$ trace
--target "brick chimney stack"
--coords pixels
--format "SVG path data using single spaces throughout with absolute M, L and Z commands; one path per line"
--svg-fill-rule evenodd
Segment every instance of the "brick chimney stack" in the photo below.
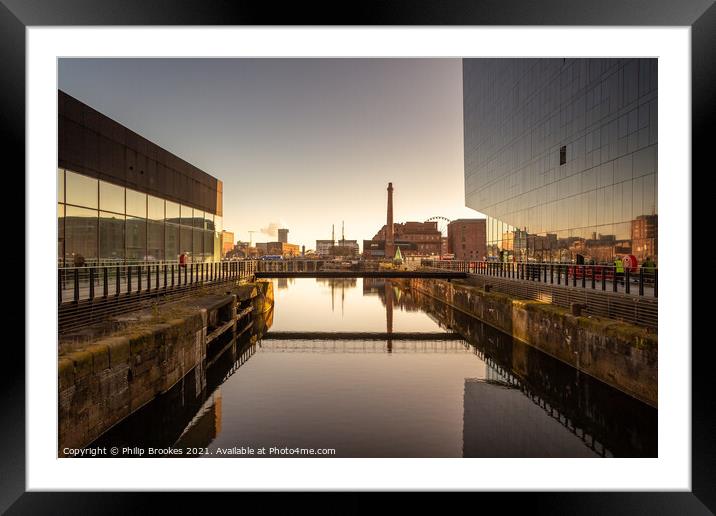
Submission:
M 395 251 L 394 246 L 394 235 L 393 212 L 393 189 L 392 182 L 390 182 L 387 189 L 388 193 L 387 215 L 385 249 L 385 257 L 392 259 Z

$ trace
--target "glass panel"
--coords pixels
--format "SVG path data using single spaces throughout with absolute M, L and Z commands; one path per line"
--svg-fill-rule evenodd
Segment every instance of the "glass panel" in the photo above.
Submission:
M 65 187 L 66 203 L 91 208 L 98 208 L 98 180 L 74 172 L 66 171 Z
M 58 236 L 57 234 L 58 242 L 58 247 L 57 251 L 58 265 L 59 267 L 64 266 L 64 258 L 65 254 L 64 245 L 65 244 L 64 239 L 65 238 L 64 229 L 65 205 L 58 203 L 57 207 L 58 227 Z
M 99 241 L 100 257 L 103 262 L 120 262 L 124 260 L 125 246 L 125 216 L 107 212 L 100 212 L 99 217 Z
M 179 241 L 180 235 L 180 229 L 178 225 L 166 223 L 165 228 L 165 259 L 171 261 L 177 260 L 180 253 Z
M 220 233 L 223 229 L 223 225 L 222 218 L 221 216 L 215 215 L 214 218 L 214 229 L 215 231 Z
M 165 216 L 167 221 L 176 224 L 180 224 L 180 204 L 169 201 L 165 201 L 165 206 L 166 212 Z
M 88 264 L 97 259 L 98 247 L 98 212 L 95 210 L 67 206 L 65 220 L 65 253 L 66 263 L 68 266 Z
M 164 209 L 164 200 L 150 195 L 148 197 L 148 218 L 154 220 L 159 221 L 163 221 L 165 216 Z
M 192 251 L 192 228 L 185 226 L 181 226 L 180 233 L 180 253 L 191 255 Z
M 126 189 L 126 211 L 127 215 L 144 218 L 147 218 L 147 195 L 130 189 Z
M 216 230 L 215 229 L 214 224 L 214 216 L 213 214 L 209 212 L 205 212 L 205 229 L 212 231 Z
M 212 261 L 214 254 L 214 231 L 203 231 L 204 245 L 204 261 Z
M 147 220 L 143 218 L 129 217 L 128 215 L 126 222 L 126 239 L 127 245 L 126 254 L 127 260 L 134 261 L 140 261 L 145 259 L 147 253 L 146 252 Z
M 100 209 L 104 211 L 109 211 L 124 214 L 125 212 L 125 188 L 102 181 L 101 180 L 99 185 L 100 193 Z
M 193 261 L 201 261 L 203 252 L 203 238 L 202 231 L 195 228 L 193 231 L 193 244 L 192 251 Z
M 203 229 L 204 227 L 204 212 L 200 210 L 195 209 L 194 211 L 193 222 L 193 227 Z
M 213 243 L 213 260 L 218 262 L 221 258 L 221 252 L 220 233 L 214 232 Z
M 148 260 L 156 261 L 164 259 L 164 221 L 159 222 L 151 220 L 148 220 L 148 227 L 147 248 Z
M 181 220 L 181 224 L 187 226 L 192 226 L 193 208 L 181 205 L 181 215 L 180 213 Z
M 58 202 L 65 203 L 65 181 L 64 170 L 58 168 L 57 177 L 57 190 Z

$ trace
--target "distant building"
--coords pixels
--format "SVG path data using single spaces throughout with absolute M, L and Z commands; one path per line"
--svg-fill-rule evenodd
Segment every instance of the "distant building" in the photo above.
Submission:
M 234 233 L 229 231 L 223 230 L 220 237 L 221 239 L 221 249 L 222 257 L 226 256 L 227 253 L 231 252 L 234 248 Z
M 405 255 L 429 255 L 440 256 L 442 249 L 442 236 L 435 221 L 423 222 L 415 222 L 412 221 L 403 223 L 393 223 L 393 230 L 394 248 L 401 244 L 401 252 Z M 372 244 L 379 242 L 385 242 L 387 225 L 384 225 L 376 234 L 371 241 L 364 241 L 364 256 L 372 256 L 378 248 Z M 385 244 L 380 248 L 385 254 Z M 365 242 L 370 242 L 366 248 Z
M 238 241 L 235 245 L 232 250 L 225 255 L 226 258 L 253 258 L 259 255 L 258 251 L 256 247 L 251 247 L 248 242 L 244 242 Z
M 385 248 L 385 240 L 363 240 L 363 256 L 366 258 L 370 258 L 377 259 L 386 257 Z M 413 256 L 420 254 L 418 251 L 418 246 L 415 242 L 411 242 L 402 240 L 394 240 L 393 249 L 400 248 L 402 255 Z M 388 257 L 390 258 L 394 257 L 394 253 Z
M 288 234 L 289 230 L 285 228 L 280 228 L 282 229 L 278 229 L 278 241 L 282 243 L 288 243 Z
M 328 256 L 332 254 L 332 250 L 335 244 L 335 240 L 316 240 L 316 246 L 315 250 L 318 255 L 324 256 Z
M 265 243 L 257 243 L 256 246 L 259 256 L 270 255 L 279 255 L 287 258 L 300 256 L 300 245 L 280 242 L 267 242 Z
M 641 215 L 631 222 L 631 228 L 632 252 L 641 263 L 648 257 L 656 258 L 658 244 L 658 215 Z
M 453 254 L 456 260 L 485 260 L 487 255 L 486 223 L 486 219 L 458 219 L 448 223 L 448 252 Z
M 359 245 L 357 240 L 339 240 L 337 245 L 333 247 L 332 254 L 335 256 L 357 256 L 359 253 Z

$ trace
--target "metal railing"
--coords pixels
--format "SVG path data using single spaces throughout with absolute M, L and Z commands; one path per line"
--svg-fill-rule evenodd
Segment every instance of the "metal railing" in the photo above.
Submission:
M 257 263 L 253 260 L 236 260 L 231 261 L 178 264 L 165 262 L 130 265 L 100 266 L 59 268 L 57 279 L 59 332 L 63 333 L 112 315 L 124 313 L 141 308 L 143 302 L 150 300 L 175 300 L 199 288 L 208 287 L 253 276 Z
M 651 278 L 645 269 L 636 274 L 625 269 L 623 284 L 620 275 L 615 276 L 615 267 L 597 265 L 593 266 L 555 263 L 514 263 L 423 260 L 422 266 L 427 267 L 468 272 L 469 281 L 481 287 L 488 286 L 494 291 L 525 299 L 546 302 L 569 309 L 574 302 L 584 305 L 584 314 L 620 320 L 652 329 L 658 328 L 657 271 Z
M 588 265 L 561 263 L 460 261 L 446 260 L 422 260 L 421 266 L 466 272 L 472 274 L 504 278 L 516 280 L 530 281 L 588 289 L 615 292 L 633 295 L 652 297 L 658 297 L 658 269 L 642 267 L 634 270 L 625 267 L 619 273 L 614 265 Z

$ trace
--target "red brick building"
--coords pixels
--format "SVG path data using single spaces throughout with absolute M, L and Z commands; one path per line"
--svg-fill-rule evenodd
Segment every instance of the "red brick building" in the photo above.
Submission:
M 478 261 L 485 260 L 487 253 L 487 244 L 486 219 L 457 219 L 448 224 L 448 251 L 453 254 L 456 260 L 469 260 Z
M 441 234 L 437 226 L 437 222 L 412 222 L 394 223 L 394 242 L 398 241 L 409 242 L 416 245 L 414 249 L 405 249 L 401 248 L 401 252 L 406 255 L 434 255 L 439 256 L 441 253 Z M 387 225 L 384 225 L 378 233 L 371 240 L 384 242 L 386 239 L 386 231 Z

